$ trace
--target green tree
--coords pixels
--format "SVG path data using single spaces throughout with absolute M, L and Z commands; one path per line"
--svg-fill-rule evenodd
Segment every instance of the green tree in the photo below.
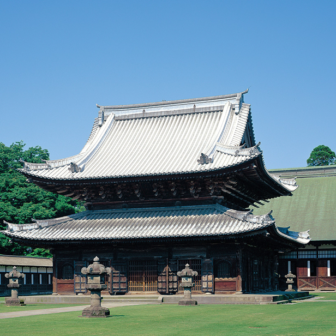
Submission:
M 8 147 L 0 142 L 0 230 L 4 230 L 6 226 L 3 221 L 21 224 L 29 223 L 34 219 L 45 219 L 69 215 L 84 210 L 84 207 L 78 201 L 74 201 L 70 198 L 52 193 L 44 190 L 32 183 L 28 183 L 26 179 L 17 169 L 22 167 L 21 159 L 30 162 L 39 163 L 49 159 L 49 152 L 39 146 L 29 148 L 25 150 L 25 145 L 22 141 L 14 143 Z M 0 233 L 0 254 L 17 254 L 33 256 L 51 256 L 48 250 L 39 248 L 33 249 L 16 243 L 12 243 L 7 237 Z
M 335 152 L 332 151 L 328 146 L 320 145 L 313 149 L 307 161 L 308 166 L 323 166 L 330 165 L 335 163 L 336 157 Z

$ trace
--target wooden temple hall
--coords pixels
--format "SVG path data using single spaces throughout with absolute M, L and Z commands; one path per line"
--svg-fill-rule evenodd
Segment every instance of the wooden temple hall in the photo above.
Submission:
M 113 268 L 113 274 L 101 280 L 107 282 L 109 294 L 135 293 L 139 292 L 173 294 L 179 291 L 177 272 L 183 269 L 187 263 L 198 273 L 193 291 L 201 293 L 242 293 L 277 290 L 279 282 L 278 271 L 278 254 L 292 251 L 305 246 L 310 240 L 308 232 L 296 232 L 277 226 L 271 212 L 256 216 L 248 207 L 266 204 L 269 199 L 290 195 L 297 187 L 294 179 L 283 179 L 270 174 L 265 167 L 261 150 L 255 139 L 251 115 L 251 106 L 243 101 L 246 92 L 213 97 L 121 106 L 98 106 L 99 111 L 88 140 L 79 154 L 68 158 L 37 164 L 25 162 L 21 171 L 29 181 L 48 191 L 85 201 L 86 211 L 61 218 L 38 220 L 30 224 L 8 224 L 5 235 L 22 244 L 50 249 L 54 256 L 53 292 L 61 294 L 85 293 L 86 278 L 79 273 L 82 267 L 89 264 L 96 255 L 102 263 Z

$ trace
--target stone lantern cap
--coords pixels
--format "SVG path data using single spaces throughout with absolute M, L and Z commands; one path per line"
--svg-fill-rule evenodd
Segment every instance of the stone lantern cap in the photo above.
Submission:
M 296 275 L 292 274 L 291 271 L 286 275 L 284 276 L 289 279 L 296 278 Z
M 83 267 L 81 270 L 81 273 L 87 275 L 85 274 L 92 275 L 98 275 L 111 274 L 111 269 L 110 267 L 106 267 L 102 264 L 99 263 L 99 258 L 96 256 L 93 260 L 93 264 L 91 264 L 87 267 Z
M 186 264 L 184 269 L 176 274 L 180 277 L 191 277 L 199 275 L 197 271 L 192 271 L 194 270 L 190 269 L 189 264 Z
M 5 274 L 5 277 L 8 278 L 20 278 L 20 277 L 24 278 L 24 274 L 19 272 L 19 270 L 18 272 L 16 266 L 14 266 L 12 271 L 9 271 L 11 272 Z
M 111 274 L 111 269 L 110 267 L 106 267 L 102 264 L 99 263 L 99 258 L 96 256 L 93 260 L 93 264 L 91 264 L 87 267 L 88 268 L 84 267 L 81 269 L 81 273 L 85 275 L 88 275 L 86 288 L 91 291 L 98 291 L 105 290 L 108 286 L 104 284 L 100 284 L 101 276 L 107 274 Z
M 294 283 L 293 279 L 296 278 L 296 275 L 292 274 L 291 271 L 286 275 L 285 274 L 285 278 L 287 278 L 286 284 L 287 282 L 287 284 Z
M 5 274 L 5 277 L 9 279 L 10 281 L 10 283 L 6 286 L 9 288 L 17 288 L 20 286 L 17 280 L 20 278 L 24 278 L 25 275 L 22 273 L 18 272 L 16 266 L 14 266 L 12 271 L 9 271 L 11 272 Z

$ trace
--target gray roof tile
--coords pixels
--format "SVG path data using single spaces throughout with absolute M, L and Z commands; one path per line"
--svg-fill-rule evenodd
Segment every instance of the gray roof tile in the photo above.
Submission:
M 269 227 L 273 225 L 281 237 L 301 243 L 307 243 L 310 238 L 296 233 L 278 230 L 273 219 L 270 215 L 255 216 L 248 212 L 232 210 L 217 204 L 212 205 L 172 207 L 130 209 L 96 210 L 86 211 L 78 214 L 50 220 L 39 220 L 33 224 L 14 224 L 8 223 L 8 229 L 2 232 L 8 236 L 28 240 L 58 241 L 65 240 L 112 240 L 165 238 L 211 236 L 226 236 L 256 231 Z

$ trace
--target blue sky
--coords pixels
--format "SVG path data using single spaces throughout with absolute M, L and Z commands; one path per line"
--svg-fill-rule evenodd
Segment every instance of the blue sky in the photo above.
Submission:
M 108 105 L 140 103 L 211 96 L 238 92 L 251 88 L 244 101 L 251 103 L 256 140 L 260 141 L 268 169 L 305 166 L 311 150 L 317 145 L 324 144 L 336 151 L 335 132 L 336 111 L 333 102 L 336 86 L 335 1 L 145 1 L 0 1 L 0 112 L 1 122 L 0 141 L 7 145 L 22 140 L 29 146 L 39 145 L 49 150 L 53 160 L 77 154 L 86 142 L 98 110 L 94 104 Z

